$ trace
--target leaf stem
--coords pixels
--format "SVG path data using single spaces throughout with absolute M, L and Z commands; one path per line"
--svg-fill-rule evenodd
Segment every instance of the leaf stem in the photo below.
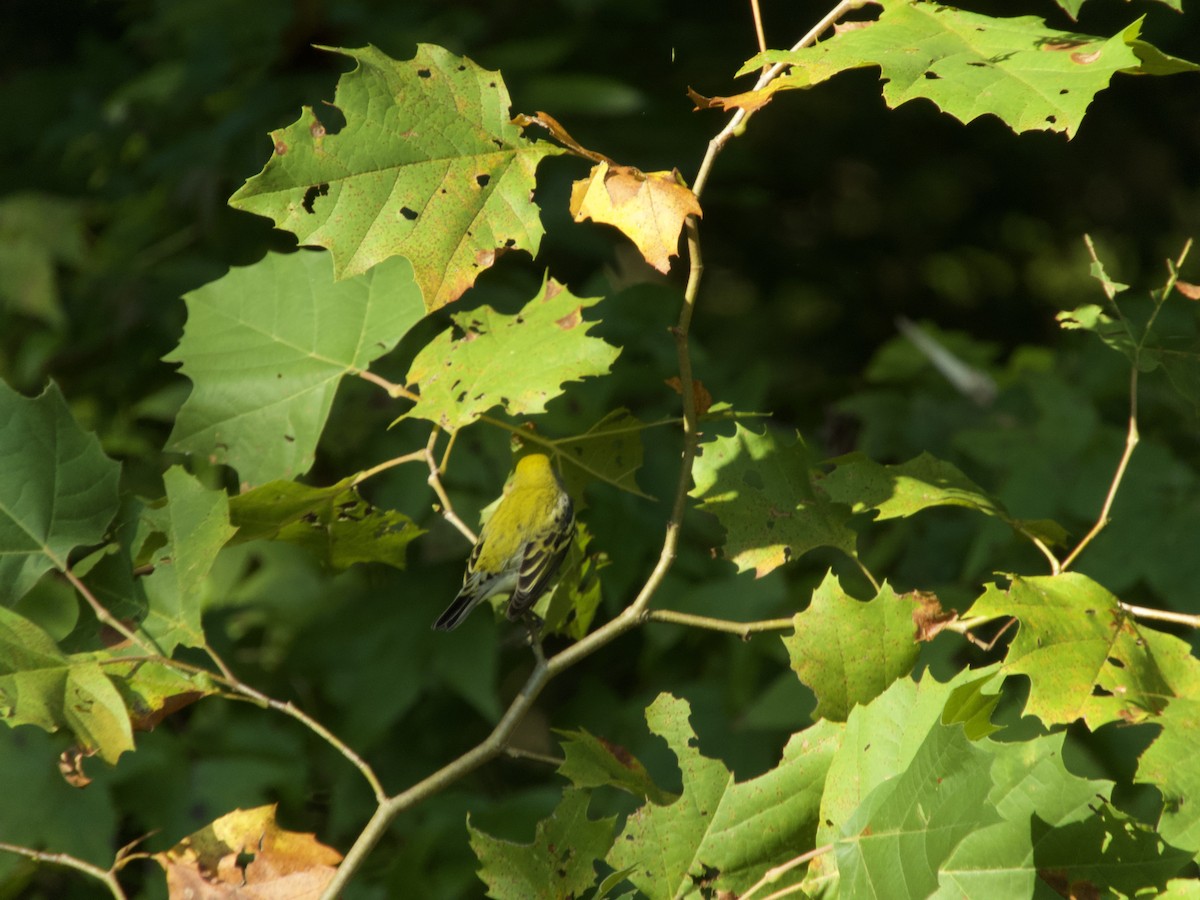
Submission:
M 833 844 L 826 844 L 811 850 L 767 871 L 762 878 L 741 895 L 739 900 L 752 900 L 753 895 L 762 889 L 776 882 L 785 874 L 798 866 L 803 865 L 832 850 Z M 786 896 L 779 891 L 768 896 L 765 900 L 775 897 Z M 792 888 L 786 888 L 787 891 L 794 892 Z
M 390 468 L 411 462 L 423 461 L 426 455 L 424 450 L 418 450 L 383 462 L 356 474 L 351 482 L 353 486 L 357 486 L 368 479 Z
M 1167 622 L 1193 628 L 1200 628 L 1200 614 L 1189 614 L 1138 606 L 1119 601 L 1120 608 L 1136 618 Z
M 68 566 L 63 565 L 61 570 L 68 581 L 86 601 L 100 621 L 118 633 L 132 644 L 141 648 L 148 654 L 154 655 L 158 653 L 158 649 L 142 636 L 131 630 L 110 613 L 107 609 L 83 583 Z
M 434 491 L 441 505 L 441 515 L 453 526 L 473 545 L 477 542 L 478 538 L 475 532 L 458 517 L 441 481 L 441 475 L 449 455 L 449 446 L 441 464 L 435 459 L 434 450 L 440 429 L 435 427 L 425 448 L 421 453 L 425 458 L 429 471 L 427 482 Z M 451 435 L 451 445 L 455 436 Z
M 392 398 L 404 398 L 415 402 L 420 399 L 419 395 L 409 390 L 405 386 L 395 384 L 367 370 L 360 370 L 356 369 L 351 372 L 364 380 L 383 388 Z
M 105 870 L 69 854 L 45 852 L 0 841 L 0 850 L 29 858 L 39 862 L 71 868 L 95 878 L 105 884 L 112 896 L 118 900 L 126 900 L 127 896 L 112 869 Z
M 652 610 L 647 617 L 648 621 L 676 624 L 737 635 L 747 640 L 754 634 L 766 632 L 788 630 L 794 627 L 793 618 L 785 618 L 747 622 L 738 622 L 668 610 Z

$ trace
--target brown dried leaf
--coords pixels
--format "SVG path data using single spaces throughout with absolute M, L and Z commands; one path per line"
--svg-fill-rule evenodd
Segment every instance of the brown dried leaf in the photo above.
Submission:
M 342 855 L 318 842 L 313 835 L 292 832 L 279 828 L 275 820 L 275 805 L 246 810 L 235 810 L 179 842 L 175 847 L 154 856 L 166 871 L 170 899 L 178 900 L 316 900 L 332 878 Z
M 711 407 L 713 398 L 711 394 L 699 379 L 693 379 L 693 395 L 696 414 L 702 417 Z M 682 395 L 682 384 L 678 376 L 673 376 L 664 382 L 677 393 Z
M 66 782 L 75 788 L 85 788 L 93 781 L 84 771 L 83 762 L 85 758 L 94 754 L 94 750 L 89 751 L 76 744 L 61 753 L 58 760 L 58 766 L 60 773 Z
M 947 626 L 958 619 L 958 612 L 952 609 L 948 611 L 944 611 L 935 593 L 922 591 L 914 591 L 902 595 L 917 604 L 912 614 L 915 630 L 915 640 L 925 642 L 930 641 Z
M 1200 285 L 1177 280 L 1175 283 L 1175 288 L 1180 294 L 1189 299 L 1194 300 L 1200 300 Z
M 589 176 L 574 183 L 570 204 L 571 212 L 577 222 L 588 219 L 616 227 L 632 240 L 649 264 L 664 274 L 670 269 L 670 257 L 677 255 L 679 238 L 686 216 L 702 214 L 698 201 L 690 189 L 678 183 L 674 174 L 669 172 L 644 173 L 632 167 L 613 166 L 601 161 L 592 170 Z

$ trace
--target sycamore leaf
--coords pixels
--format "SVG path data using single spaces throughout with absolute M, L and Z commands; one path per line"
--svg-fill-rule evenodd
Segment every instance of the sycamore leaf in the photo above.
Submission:
M 1005 675 L 1022 674 L 1031 679 L 1027 711 L 1049 725 L 1070 723 L 1081 717 L 1092 730 L 1111 721 L 1138 722 L 1161 713 L 1180 687 L 1194 682 L 1197 664 L 1184 640 L 1144 627 L 1120 607 L 1117 598 L 1083 574 L 1067 573 L 1056 576 L 1026 577 L 1008 576 L 1011 582 L 1007 590 L 991 584 L 964 616 L 1015 617 L 1021 622 L 1002 667 Z
M 814 592 L 808 609 L 794 616 L 794 633 L 781 639 L 789 653 L 792 668 L 817 697 L 816 718 L 844 721 L 854 706 L 868 703 L 895 681 L 910 672 L 919 654 L 919 645 L 914 637 L 913 602 L 897 595 L 886 583 L 875 598 L 868 602 L 859 601 L 844 593 L 836 576 L 831 571 Z
M 1157 830 L 1164 840 L 1194 854 L 1200 851 L 1200 805 L 1195 802 L 1200 793 L 1200 755 L 1195 751 L 1200 744 L 1200 697 L 1194 689 L 1189 696 L 1172 699 L 1163 714 L 1154 720 L 1154 724 L 1161 726 L 1161 732 L 1140 758 L 1135 781 L 1155 786 L 1163 795 L 1163 807 Z
M 606 162 L 599 162 L 587 177 L 573 183 L 569 209 L 577 222 L 587 219 L 614 226 L 632 240 L 649 264 L 664 274 L 670 270 L 670 257 L 677 255 L 679 239 L 686 216 L 702 216 L 700 204 L 692 191 L 680 183 L 673 172 L 644 173 L 629 166 L 611 166 Z
M 54 327 L 62 327 L 66 320 L 60 302 L 56 270 L 58 265 L 81 266 L 87 251 L 84 206 L 79 202 L 37 192 L 8 193 L 0 202 L 0 311 L 13 312 L 37 318 Z
M 491 837 L 468 824 L 471 845 L 481 864 L 478 874 L 488 887 L 488 896 L 497 900 L 554 900 L 581 896 L 596 882 L 595 861 L 602 859 L 612 845 L 616 816 L 593 820 L 586 815 L 591 793 L 581 790 L 567 790 L 555 811 L 546 819 L 538 823 L 533 841 L 526 846 Z
M 619 409 L 608 413 L 583 433 L 574 437 L 555 440 L 554 446 L 567 490 L 574 498 L 582 498 L 585 487 L 595 479 L 641 497 L 649 497 L 637 487 L 635 476 L 643 461 L 643 448 L 641 435 L 646 426 L 626 409 Z
M 134 731 L 151 731 L 167 716 L 205 697 L 217 693 L 219 688 L 206 673 L 185 671 L 174 667 L 147 660 L 139 660 L 126 663 L 114 662 L 116 656 L 107 656 L 104 670 L 116 687 L 125 705 Z
M 291 479 L 307 471 L 314 461 L 315 449 L 341 378 L 365 370 L 371 362 L 389 351 L 424 314 L 408 262 L 398 258 L 358 278 L 335 283 L 329 254 L 304 251 L 290 254 L 270 254 L 252 266 L 231 269 L 225 276 L 186 295 L 189 317 L 182 340 L 164 360 L 182 363 L 181 371 L 193 381 L 193 390 L 180 412 L 168 443 L 169 449 L 205 454 L 214 462 L 234 466 L 244 487 L 280 478 Z
M 550 143 L 530 143 L 510 120 L 508 92 L 499 74 L 433 45 L 420 44 L 413 60 L 395 61 L 373 46 L 353 50 L 326 48 L 354 59 L 358 66 L 339 80 L 334 102 L 347 121 L 340 131 L 331 135 L 309 106 L 295 124 L 271 133 L 275 153 L 259 175 L 253 177 L 229 200 L 233 207 L 269 217 L 305 244 L 330 248 L 336 279 L 363 273 L 394 254 L 411 260 L 427 311 L 456 300 L 504 250 L 519 249 L 536 254 L 543 231 L 538 208 L 532 201 L 536 168 L 544 158 L 564 152 Z
M 235 900 L 240 897 L 261 900 L 317 900 L 333 876 L 342 855 L 318 842 L 313 835 L 283 830 L 276 822 L 274 804 L 247 810 L 236 810 L 221 817 L 182 840 L 169 850 L 153 855 L 166 872 L 168 889 L 171 897 L 193 897 L 208 900 Z
M 407 415 L 432 421 L 449 431 L 458 431 L 498 404 L 510 415 L 529 415 L 544 412 L 546 403 L 563 392 L 562 383 L 606 373 L 620 351 L 588 333 L 593 324 L 582 319 L 583 310 L 599 302 L 599 298 L 577 298 L 555 281 L 549 279 L 517 315 L 504 315 L 486 307 L 451 316 L 455 326 L 431 340 L 416 356 L 405 379 L 410 386 L 419 386 L 420 398 Z
M 737 423 L 733 437 L 718 437 L 703 444 L 693 469 L 695 484 L 690 495 L 700 500 L 699 507 L 716 515 L 726 532 L 725 554 L 741 571 L 754 570 L 759 577 L 815 548 L 828 545 L 854 557 L 856 536 L 846 523 L 850 517 L 849 507 L 831 502 L 814 488 L 814 474 L 809 454 L 801 439 L 787 445 L 768 430 L 761 435 Z
M 646 710 L 650 730 L 664 738 L 677 759 L 683 782 L 683 794 L 669 805 L 648 803 L 629 817 L 606 861 L 616 869 L 629 869 L 628 880 L 649 897 L 681 897 L 702 882 L 716 891 L 743 892 L 769 869 L 811 847 L 830 760 L 841 742 L 840 726 L 823 722 L 791 738 L 779 766 L 757 778 L 738 785 L 722 762 L 702 756 L 688 720 L 691 707 L 684 701 L 663 694 Z M 784 886 L 803 875 L 798 870 L 776 886 Z
M 230 521 L 238 530 L 234 543 L 263 539 L 284 541 L 301 545 L 325 564 L 339 570 L 361 562 L 382 562 L 401 569 L 406 567 L 407 544 L 425 532 L 401 512 L 373 507 L 359 495 L 351 477 L 327 487 L 314 487 L 290 481 L 271 482 L 230 499 Z
M 820 485 L 832 500 L 848 504 L 857 513 L 872 510 L 878 511 L 878 521 L 909 516 L 923 509 L 940 506 L 960 506 L 1007 520 L 1007 515 L 1001 504 L 968 478 L 954 465 L 925 453 L 903 464 L 884 466 L 857 452 L 832 461 L 835 469 L 820 480 Z
M 154 535 L 165 536 L 165 542 L 152 541 L 156 548 L 150 559 L 155 570 L 142 581 L 149 607 L 142 629 L 155 641 L 164 656 L 170 656 L 177 646 L 201 647 L 206 645 L 200 618 L 208 574 L 218 553 L 236 532 L 229 522 L 229 500 L 223 491 L 204 488 L 196 479 L 177 465 L 165 473 L 166 502 L 161 508 L 147 511 L 139 533 L 144 536 L 137 544 L 144 544 Z
M 1159 71 L 1162 67 L 1149 58 L 1145 68 L 1133 44 L 1138 43 L 1140 19 L 1108 40 L 1051 29 L 1038 17 L 997 18 L 928 2 L 886 2 L 878 20 L 841 32 L 812 46 L 793 51 L 765 51 L 746 63 L 739 75 L 779 62 L 791 64 L 792 70 L 762 91 L 753 91 L 739 99 L 738 106 L 760 105 L 776 92 L 792 88 L 807 88 L 849 69 L 879 65 L 885 100 L 892 108 L 919 97 L 931 100 L 943 111 L 967 124 L 982 115 L 993 114 L 1015 131 L 1050 130 L 1074 136 L 1089 105 L 1117 72 Z
M 650 801 L 659 806 L 665 806 L 675 801 L 676 796 L 659 788 L 653 781 L 644 766 L 623 747 L 591 734 L 584 729 L 573 731 L 558 731 L 562 738 L 563 760 L 556 771 L 578 788 L 593 788 L 609 786 L 625 791 L 644 801 Z
M 842 895 L 859 898 L 926 897 L 938 887 L 940 867 L 966 838 L 1001 819 L 993 806 L 978 801 L 991 787 L 992 755 L 967 737 L 962 727 L 933 723 L 910 762 L 899 774 L 879 785 L 849 819 L 834 846 Z
M 52 638 L 28 620 L 0 604 L 0 719 L 11 725 L 32 724 L 51 732 L 66 727 L 87 752 L 96 752 L 109 763 L 115 763 L 123 751 L 133 749 L 132 731 L 129 717 L 120 695 L 98 662 L 85 655 L 67 656 L 60 651 Z
M 118 507 L 119 465 L 105 456 L 95 436 L 80 429 L 72 417 L 57 386 L 51 384 L 38 398 L 25 398 L 0 381 L 0 604 L 12 604 L 22 597 L 48 569 L 65 569 L 69 552 L 76 547 L 99 542 Z

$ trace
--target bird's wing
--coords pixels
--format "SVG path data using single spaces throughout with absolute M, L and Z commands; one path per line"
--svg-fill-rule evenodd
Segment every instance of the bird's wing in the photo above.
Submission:
M 575 532 L 573 506 L 568 496 L 564 493 L 564 501 L 556 511 L 553 525 L 544 539 L 528 541 L 524 549 L 515 587 L 508 604 L 506 614 L 510 620 L 515 620 L 534 604 L 547 587 L 567 554 Z

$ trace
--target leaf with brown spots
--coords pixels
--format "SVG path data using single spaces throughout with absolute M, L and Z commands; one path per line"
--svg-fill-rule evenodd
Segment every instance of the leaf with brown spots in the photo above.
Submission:
M 169 850 L 153 855 L 166 872 L 170 896 L 198 900 L 317 900 L 333 876 L 342 856 L 336 851 L 318 842 L 313 835 L 283 830 L 275 821 L 275 805 L 245 810 L 235 810 L 182 840 Z
M 912 612 L 912 621 L 915 627 L 915 639 L 922 642 L 929 642 L 948 625 L 958 620 L 957 610 L 944 611 L 935 593 L 923 591 L 912 591 L 901 596 L 914 602 L 916 605 Z
M 547 280 L 539 293 L 515 316 L 498 313 L 487 306 L 452 316 L 454 327 L 434 338 L 416 355 L 405 381 L 421 393 L 417 404 L 406 415 L 430 420 L 450 431 L 456 431 L 499 404 L 509 415 L 532 415 L 544 412 L 546 403 L 563 392 L 563 383 L 606 373 L 620 351 L 588 333 L 594 323 L 583 320 L 582 310 L 599 302 L 599 298 L 577 298 L 555 281 Z
M 648 263 L 660 272 L 667 273 L 670 268 L 670 257 L 677 255 L 680 235 L 687 215 L 702 215 L 698 200 L 690 189 L 679 183 L 675 174 L 670 172 L 644 173 L 629 166 L 611 166 L 606 162 L 600 162 L 592 170 L 589 176 L 574 183 L 570 203 L 570 211 L 577 222 L 587 219 L 614 226 L 632 240 Z
M 327 247 L 333 255 L 336 278 L 360 274 L 395 254 L 411 261 L 428 311 L 457 299 L 505 250 L 518 249 L 536 254 L 543 231 L 538 208 L 532 200 L 536 170 L 542 159 L 564 152 L 549 142 L 530 142 L 510 119 L 509 97 L 500 75 L 436 46 L 421 44 L 412 60 L 395 61 L 374 47 L 333 50 L 358 62 L 357 68 L 340 78 L 334 102 L 347 121 L 340 132 L 329 134 L 311 107 L 305 107 L 298 121 L 271 134 L 275 150 L 262 172 L 249 180 L 229 201 L 234 207 L 271 218 L 278 227 L 294 233 L 302 244 Z

